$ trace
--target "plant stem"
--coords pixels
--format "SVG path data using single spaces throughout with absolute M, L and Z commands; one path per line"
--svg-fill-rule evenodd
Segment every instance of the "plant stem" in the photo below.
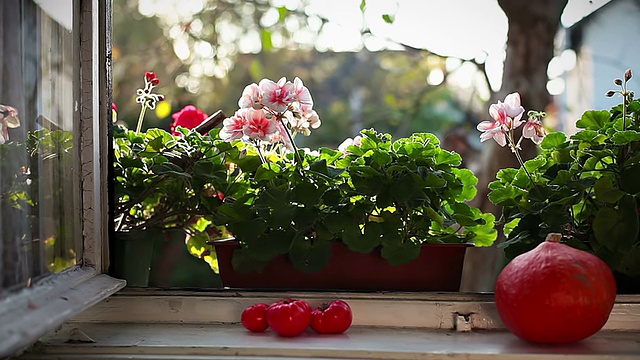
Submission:
M 294 155 L 298 164 L 302 165 L 303 161 L 301 157 L 298 152 L 298 149 L 289 130 L 285 124 L 283 120 L 282 116 L 278 116 L 278 118 L 282 124 L 285 130 L 294 150 L 295 155 Z
M 531 183 L 542 198 L 542 193 L 535 182 L 534 181 L 531 175 L 528 171 L 520 154 L 519 153 L 517 146 L 514 142 L 512 136 L 511 137 L 511 133 L 507 138 L 510 147 L 512 151 L 515 155 L 522 168 L 525 172 L 529 179 Z
M 146 110 L 146 104 L 143 104 L 139 116 L 136 128 L 136 133 L 140 133 L 142 126 L 142 125 Z

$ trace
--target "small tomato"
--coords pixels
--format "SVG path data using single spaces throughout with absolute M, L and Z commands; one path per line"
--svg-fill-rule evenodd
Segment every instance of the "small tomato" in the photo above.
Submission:
M 266 318 L 266 312 L 269 305 L 264 303 L 260 303 L 248 307 L 242 312 L 241 317 L 241 322 L 244 327 L 248 330 L 252 332 L 262 332 L 266 330 L 269 326 Z
M 334 300 L 328 305 L 324 305 L 312 311 L 312 317 L 311 326 L 313 330 L 321 334 L 339 334 L 345 332 L 350 326 L 352 322 L 352 312 L 350 306 L 345 301 L 339 300 Z
M 268 324 L 275 333 L 281 336 L 288 337 L 292 337 L 300 335 L 309 327 L 311 320 L 311 307 L 305 300 L 294 300 L 286 298 L 269 306 L 267 310 L 267 320 Z

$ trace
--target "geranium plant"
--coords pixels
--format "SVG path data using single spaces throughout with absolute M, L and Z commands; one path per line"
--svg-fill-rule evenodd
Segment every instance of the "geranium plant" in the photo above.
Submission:
M 345 152 L 325 147 L 312 152 L 298 149 L 294 140 L 297 134 L 307 135 L 322 122 L 312 108 L 313 102 L 309 91 L 297 77 L 292 83 L 283 78 L 276 82 L 266 79 L 246 87 L 238 103 L 240 108 L 233 116 L 224 120 L 220 137 L 231 142 L 233 148 L 226 151 L 226 159 L 230 164 L 231 179 L 228 188 L 217 188 L 225 198 L 220 207 L 213 203 L 208 218 L 214 224 L 226 226 L 242 246 L 234 255 L 233 264 L 238 271 L 259 271 L 276 256 L 286 254 L 296 268 L 309 272 L 318 271 L 327 265 L 335 243 L 343 243 L 353 251 L 364 253 L 377 251 L 392 264 L 398 265 L 409 262 L 418 256 L 421 242 L 463 243 L 474 242 L 478 245 L 490 245 L 496 238 L 492 215 L 483 213 L 465 203 L 476 195 L 476 178 L 469 170 L 457 168 L 461 161 L 459 155 L 440 148 L 438 139 L 432 134 L 422 133 L 393 141 L 390 135 L 364 129 L 358 140 L 345 147 Z
M 590 110 L 585 112 L 576 124 L 580 131 L 568 138 L 563 132 L 552 132 L 540 142 L 541 152 L 539 156 L 524 163 L 520 169 L 503 169 L 498 172 L 496 181 L 491 183 L 489 198 L 495 204 L 504 207 L 501 221 L 505 224 L 506 242 L 499 246 L 504 246 L 508 259 L 533 248 L 544 240 L 547 234 L 556 232 L 564 234 L 566 243 L 575 247 L 592 252 L 607 262 L 614 271 L 633 277 L 640 277 L 639 203 L 640 179 L 640 103 L 626 86 L 633 74 L 630 69 L 625 72 L 623 79 L 615 79 L 614 83 L 620 89 L 608 91 L 606 96 L 620 95 L 622 103 L 609 110 Z M 530 125 L 537 130 L 542 131 L 538 121 Z M 502 127 L 502 132 L 507 135 L 509 127 Z M 502 135 L 493 135 L 498 141 Z M 478 128 L 484 131 L 486 124 Z
M 160 83 L 155 73 L 147 72 L 144 77 L 145 87 L 138 90 L 137 102 L 142 106 L 137 126 L 135 131 L 116 126 L 114 132 L 114 146 L 115 162 L 114 167 L 116 202 L 115 215 L 115 231 L 143 230 L 152 228 L 161 229 L 185 229 L 195 226 L 200 219 L 199 214 L 207 210 L 202 207 L 202 201 L 220 201 L 218 192 L 213 187 L 225 187 L 221 183 L 227 183 L 227 169 L 224 155 L 224 151 L 231 146 L 226 142 L 189 130 L 203 122 L 208 116 L 191 104 L 187 106 L 173 116 L 172 133 L 159 129 L 150 129 L 145 132 L 140 131 L 146 110 L 155 108 L 156 102 L 163 99 L 162 95 L 153 93 L 153 89 Z M 201 224 L 195 228 L 201 229 L 205 225 Z

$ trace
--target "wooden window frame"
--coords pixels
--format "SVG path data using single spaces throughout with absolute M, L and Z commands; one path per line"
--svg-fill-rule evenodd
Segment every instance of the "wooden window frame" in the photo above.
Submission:
M 81 223 L 83 251 L 78 265 L 59 274 L 52 275 L 35 282 L 29 287 L 9 295 L 0 302 L 0 358 L 16 354 L 48 332 L 122 288 L 126 282 L 105 275 L 108 268 L 108 237 L 109 233 L 108 198 L 108 181 L 110 162 L 107 156 L 109 143 L 108 124 L 111 117 L 111 0 L 75 0 L 74 5 L 74 27 L 77 31 L 78 51 L 75 62 L 80 65 L 78 84 L 78 106 L 80 126 L 77 133 L 80 169 L 77 175 L 80 179 L 82 196 L 82 214 Z

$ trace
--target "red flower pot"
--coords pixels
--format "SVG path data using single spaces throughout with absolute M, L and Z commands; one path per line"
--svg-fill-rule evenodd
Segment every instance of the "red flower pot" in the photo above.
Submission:
M 224 287 L 235 288 L 270 289 L 300 289 L 369 290 L 418 291 L 459 291 L 465 253 L 470 244 L 423 244 L 418 258 L 408 264 L 393 266 L 375 252 L 367 254 L 352 252 L 344 244 L 334 244 L 332 256 L 327 267 L 317 273 L 306 273 L 294 268 L 286 256 L 279 256 L 266 266 L 262 272 L 246 273 L 239 273 L 234 270 L 232 264 L 233 252 L 241 247 L 236 240 L 216 241 L 214 245 L 217 254 L 220 276 Z

